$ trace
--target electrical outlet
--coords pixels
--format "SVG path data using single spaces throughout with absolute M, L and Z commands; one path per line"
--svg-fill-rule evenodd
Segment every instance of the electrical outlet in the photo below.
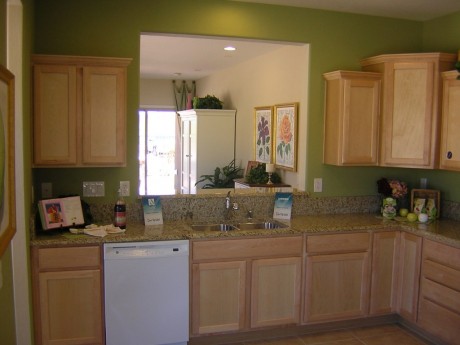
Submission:
M 49 182 L 45 183 L 45 182 L 41 184 L 41 197 L 45 199 L 47 198 L 51 198 L 52 196 L 52 183 Z
M 322 178 L 314 178 L 314 192 L 322 192 Z
M 130 181 L 120 181 L 120 195 L 123 196 L 130 196 Z
M 104 181 L 99 181 L 95 182 L 83 182 L 83 196 L 86 197 L 101 197 L 105 196 L 105 185 Z

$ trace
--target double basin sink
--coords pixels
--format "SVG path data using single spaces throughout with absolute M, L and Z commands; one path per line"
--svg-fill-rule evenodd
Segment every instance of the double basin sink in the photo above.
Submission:
M 201 224 L 195 224 L 191 225 L 192 229 L 196 231 L 220 231 L 227 232 L 225 231 L 246 230 L 258 230 L 277 229 L 286 228 L 289 226 L 275 220 L 270 221 L 258 221 L 242 222 L 233 224 L 229 223 L 223 223 Z

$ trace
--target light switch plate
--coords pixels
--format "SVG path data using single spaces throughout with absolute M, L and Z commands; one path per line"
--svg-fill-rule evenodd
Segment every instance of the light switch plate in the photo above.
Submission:
M 86 197 L 101 197 L 105 196 L 105 185 L 104 181 L 97 181 L 95 182 L 90 181 L 86 182 L 83 182 L 83 196 Z
M 52 196 L 52 183 L 50 182 L 43 182 L 41 185 L 41 197 L 45 199 L 47 198 L 51 198 Z
M 314 178 L 314 192 L 322 192 L 322 178 Z
M 123 196 L 130 196 L 130 181 L 120 181 L 120 195 Z

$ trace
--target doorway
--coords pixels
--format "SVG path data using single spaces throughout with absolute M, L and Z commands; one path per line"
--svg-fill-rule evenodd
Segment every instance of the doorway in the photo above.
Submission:
M 175 179 L 177 174 L 177 170 L 175 164 L 176 132 L 177 114 L 173 111 L 169 111 L 149 109 L 141 109 L 139 112 L 139 195 L 168 195 L 175 194 Z

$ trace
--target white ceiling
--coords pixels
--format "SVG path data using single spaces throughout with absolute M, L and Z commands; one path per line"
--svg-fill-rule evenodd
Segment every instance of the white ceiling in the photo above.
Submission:
M 190 80 L 196 80 L 220 70 L 240 63 L 244 61 L 269 52 L 290 43 L 265 42 L 249 40 L 208 37 L 170 35 L 150 35 L 146 34 L 141 36 L 140 72 L 142 78 Z M 422 21 L 440 17 L 460 10 L 460 0 L 232 0 L 235 1 L 274 4 L 287 6 L 304 7 L 336 11 Z M 228 45 L 233 45 L 238 49 L 234 52 L 226 52 L 222 49 Z

